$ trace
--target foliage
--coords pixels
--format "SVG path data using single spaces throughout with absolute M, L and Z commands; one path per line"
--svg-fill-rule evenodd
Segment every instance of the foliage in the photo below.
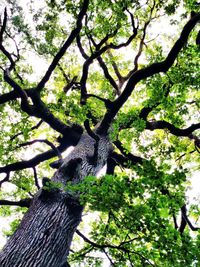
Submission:
M 1 117 L 0 156 L 1 189 L 0 194 L 0 216 L 14 218 L 10 230 L 4 233 L 8 236 L 16 230 L 26 206 L 19 200 L 30 198 L 42 187 L 42 176 L 52 177 L 53 171 L 49 165 L 71 145 L 75 145 L 77 140 L 71 140 L 74 133 L 80 133 L 80 128 L 87 132 L 84 121 L 88 120 L 93 132 L 102 121 L 111 115 L 109 134 L 114 150 L 112 159 L 116 165 L 114 173 L 107 173 L 100 177 L 89 176 L 79 183 L 68 182 L 66 186 L 49 181 L 42 190 L 64 190 L 71 194 L 79 195 L 81 204 L 85 206 L 85 214 L 89 213 L 90 223 L 83 219 L 79 229 L 82 233 L 74 238 L 73 251 L 68 258 L 72 266 L 126 266 L 200 266 L 200 237 L 198 227 L 200 214 L 198 197 L 195 203 L 189 203 L 188 189 L 191 185 L 193 172 L 198 170 L 200 147 L 199 119 L 200 95 L 199 57 L 200 49 L 195 42 L 199 26 L 193 27 L 188 40 L 184 40 L 180 52 L 172 51 L 173 45 L 180 36 L 184 25 L 190 20 L 191 11 L 199 12 L 199 3 L 195 1 L 164 1 L 160 0 L 130 1 L 91 0 L 81 26 L 78 24 L 80 8 L 85 1 L 72 0 L 68 1 L 60 0 L 26 1 L 26 7 L 20 5 L 23 1 L 6 0 L 7 13 L 2 9 L 0 48 L 1 69 L 0 106 Z M 142 70 L 147 73 L 152 64 L 164 62 L 170 52 L 177 53 L 174 60 L 166 71 L 156 71 L 150 69 L 149 74 L 139 79 L 137 75 Z M 69 46 L 64 46 L 74 28 L 79 29 Z M 62 47 L 66 48 L 57 63 L 53 61 L 60 53 Z M 49 76 L 46 71 L 50 65 L 53 69 Z M 17 209 L 6 205 L 20 205 Z M 186 226 L 182 229 L 182 222 L 186 222 Z M 187 205 L 187 212 L 182 208 Z

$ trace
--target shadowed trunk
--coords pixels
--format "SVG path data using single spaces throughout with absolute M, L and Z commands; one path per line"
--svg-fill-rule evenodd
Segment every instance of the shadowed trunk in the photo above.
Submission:
M 35 196 L 28 211 L 24 217 L 19 227 L 12 237 L 10 238 L 0 255 L 0 267 L 62 267 L 66 263 L 73 235 L 81 220 L 83 208 L 76 197 L 71 195 L 62 189 L 56 189 L 46 190 L 43 187 Z M 105 165 L 111 149 L 109 141 L 105 136 L 101 136 L 97 144 L 93 138 L 84 134 L 75 148 L 63 161 L 60 167 L 55 173 L 51 180 L 57 182 L 61 182 L 64 186 L 67 181 L 71 180 L 76 183 L 83 179 L 89 175 L 96 175 L 99 170 Z

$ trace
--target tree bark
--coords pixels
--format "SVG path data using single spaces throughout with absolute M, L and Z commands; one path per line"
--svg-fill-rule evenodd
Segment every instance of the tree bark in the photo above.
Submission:
M 47 190 L 43 187 L 35 196 L 28 211 L 25 215 L 19 227 L 12 237 L 8 241 L 4 248 L 0 254 L 0 267 L 61 267 L 66 263 L 72 239 L 75 231 L 80 222 L 83 209 L 79 202 L 78 197 L 73 196 L 63 188 Z M 96 175 L 99 170 L 105 165 L 111 149 L 110 142 L 106 136 L 100 136 L 97 146 L 95 140 L 87 134 L 83 134 L 79 142 L 72 152 L 64 159 L 60 167 L 55 173 L 51 180 L 55 182 L 61 182 L 64 186 L 70 180 L 75 183 L 79 182 L 85 177 L 89 175 Z M 95 163 L 94 165 L 92 159 L 95 156 Z M 99 149 L 96 151 L 95 147 Z

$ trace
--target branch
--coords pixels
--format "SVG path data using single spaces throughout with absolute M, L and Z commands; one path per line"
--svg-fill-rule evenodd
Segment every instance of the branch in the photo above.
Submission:
M 103 57 L 98 57 L 97 59 L 99 63 L 99 64 L 102 69 L 104 73 L 105 78 L 107 79 L 112 86 L 112 87 L 116 89 L 117 94 L 120 95 L 120 92 L 118 86 L 113 78 L 110 74 L 106 65 L 102 58 Z
M 112 158 L 112 153 L 110 157 L 109 157 L 107 161 L 107 165 L 106 174 L 108 174 L 113 175 L 114 173 L 115 168 L 119 163 L 118 164 L 114 158 L 113 156 Z
M 147 121 L 146 124 L 146 129 L 152 130 L 159 129 L 165 129 L 169 130 L 170 133 L 177 136 L 181 136 L 190 137 L 190 136 L 194 130 L 200 129 L 200 123 L 194 124 L 193 124 L 187 128 L 183 129 L 178 128 L 172 124 L 166 121 L 162 120 L 160 121 L 150 121 L 152 122 Z
M 16 99 L 20 97 L 19 96 L 16 92 L 17 91 L 11 91 L 11 92 L 0 95 L 0 104 L 5 104 L 5 103 Z
M 5 205 L 14 206 L 25 207 L 29 208 L 30 206 L 31 200 L 33 199 L 27 198 L 25 199 L 23 199 L 19 201 L 2 200 L 0 200 L 0 205 Z
M 113 102 L 112 109 L 107 112 L 104 117 L 97 131 L 99 133 L 97 134 L 107 133 L 108 130 L 112 121 L 120 109 L 122 107 L 129 97 L 137 84 L 142 80 L 152 76 L 157 73 L 162 72 L 166 73 L 173 64 L 179 53 L 184 46 L 188 39 L 190 33 L 200 19 L 200 14 L 198 14 L 195 16 L 187 22 L 182 31 L 179 38 L 174 45 L 167 56 L 166 59 L 160 62 L 156 63 L 154 63 L 151 65 L 139 70 L 132 74 L 132 75 L 128 81 L 126 86 L 124 90 L 120 96 Z
M 128 46 L 137 35 L 138 29 L 138 25 L 136 28 L 134 18 L 132 13 L 131 12 L 127 10 L 130 16 L 131 20 L 132 27 L 133 33 L 128 39 L 127 41 L 118 45 L 113 45 L 115 44 L 111 43 L 108 45 L 110 47 L 108 48 L 117 49 Z
M 0 44 L 2 44 L 3 39 L 3 35 L 5 31 L 7 22 L 7 10 L 5 7 L 4 12 L 4 14 L 3 23 L 1 27 L 0 34 Z
M 160 101 L 159 101 L 156 103 L 150 106 L 146 106 L 141 109 L 139 116 L 140 118 L 146 121 L 148 116 L 151 111 L 159 105 L 161 104 L 162 99 L 161 97 Z M 171 80 L 170 79 L 169 84 L 163 84 L 162 88 L 164 92 L 164 96 L 165 98 L 169 95 L 170 91 L 171 88 L 173 84 Z
M 52 73 L 57 66 L 61 58 L 62 58 L 66 51 L 75 39 L 81 30 L 82 26 L 82 22 L 83 18 L 85 15 L 88 7 L 89 1 L 90 0 L 84 0 L 83 3 L 82 8 L 79 14 L 77 20 L 76 27 L 75 29 L 71 31 L 71 33 L 63 45 L 57 53 L 44 76 L 37 86 L 37 91 L 41 91 L 44 86 L 49 79 Z
M 146 159 L 136 156 L 135 156 L 131 153 L 129 152 L 125 149 L 124 148 L 122 144 L 119 140 L 115 141 L 114 142 L 115 146 L 117 147 L 126 159 L 126 160 L 128 164 L 128 161 L 134 164 L 138 164 L 137 163 L 141 164 L 145 161 L 147 161 Z M 117 157 L 116 153 L 115 156 Z
M 97 51 L 91 53 L 93 54 L 89 57 L 86 57 L 83 55 L 86 60 L 83 65 L 83 68 L 81 80 L 80 82 L 81 86 L 81 104 L 85 104 L 87 99 L 86 95 L 87 95 L 86 83 L 88 76 L 89 68 L 91 64 L 92 64 L 94 60 L 99 58 L 102 54 L 111 48 L 114 49 L 119 49 L 119 48 L 128 46 L 136 36 L 137 34 L 137 27 L 136 29 L 134 23 L 132 20 L 133 33 L 125 43 L 122 43 L 118 45 L 114 45 L 113 43 L 107 44 L 100 49 L 100 46 L 107 41 L 107 37 L 104 38 L 98 45 L 96 44 L 91 36 L 89 38 L 90 41 L 92 41 Z
M 4 179 L 0 181 L 0 189 L 1 187 L 4 182 L 8 182 L 10 177 L 10 172 L 7 172 L 7 173 Z
M 26 112 L 31 115 L 32 115 L 33 111 L 33 106 L 29 105 L 28 96 L 25 90 L 22 89 L 10 76 L 9 69 L 8 68 L 5 72 L 4 70 L 4 79 L 16 92 L 21 99 L 21 106 L 22 110 Z
M 43 162 L 56 156 L 57 156 L 57 153 L 53 150 L 52 149 L 50 150 L 45 152 L 37 155 L 31 159 L 30 160 L 26 160 L 9 164 L 3 167 L 0 167 L 0 173 L 6 173 L 14 171 L 23 170 L 23 169 L 32 168 Z M 61 145 L 56 148 L 61 152 L 65 151 L 68 146 L 68 141 L 66 144 L 62 143 Z
M 119 246 L 112 245 L 108 244 L 99 244 L 94 242 L 89 239 L 78 230 L 76 230 L 76 234 L 80 236 L 84 241 L 88 243 L 94 247 L 98 248 L 102 250 L 104 250 L 106 248 L 117 249 L 122 251 L 126 253 L 132 253 L 137 255 L 142 258 L 142 259 L 146 261 L 152 266 L 154 266 L 149 260 L 139 253 L 135 251 L 131 251 L 119 245 Z
M 112 166 L 111 164 L 110 168 L 108 164 L 109 170 L 113 175 L 112 171 L 114 167 L 115 169 L 115 166 L 120 165 L 125 168 L 129 168 L 130 163 L 133 164 L 143 164 L 141 163 L 147 159 L 144 159 L 133 155 L 128 157 L 122 155 L 116 152 L 112 152 L 112 155 L 111 153 L 110 157 L 112 161 Z
M 38 129 L 43 122 L 43 120 L 40 120 L 35 126 L 31 127 L 30 131 L 31 130 L 33 130 Z M 14 135 L 10 138 L 10 141 L 13 141 L 17 136 L 18 138 L 18 136 L 23 134 L 23 132 L 20 132 Z
M 125 81 L 124 77 L 122 76 L 115 61 L 114 62 L 114 58 L 112 54 L 111 49 L 108 49 L 108 56 L 110 57 L 112 66 L 115 73 L 118 79 L 119 83 L 119 88 L 120 90 L 123 85 Z M 120 91 L 120 93 L 119 96 L 121 93 Z
M 39 185 L 37 173 L 35 165 L 33 168 L 34 177 L 35 185 L 39 191 L 40 188 L 40 185 Z
M 138 70 L 138 61 L 141 55 L 143 50 L 144 42 L 146 35 L 146 31 L 148 26 L 153 19 L 152 16 L 153 12 L 155 8 L 156 3 L 157 2 L 153 1 L 153 4 L 151 8 L 150 9 L 149 17 L 147 21 L 146 21 L 144 25 L 142 38 L 140 39 L 139 48 L 134 60 L 134 67 L 135 65 L 134 69 L 129 72 L 126 76 L 127 77 L 124 77 L 125 80 L 129 79 L 134 72 Z M 128 10 L 127 11 L 132 15 Z
M 174 214 L 173 215 L 174 228 L 177 230 L 178 228 L 177 220 Z
M 187 153 L 184 153 L 177 158 L 176 161 L 182 160 L 180 159 L 182 158 L 186 155 L 191 154 L 197 151 L 195 150 L 193 150 Z
M 16 148 L 21 147 L 34 144 L 34 143 L 39 142 L 44 143 L 48 145 L 52 148 L 52 151 L 53 149 L 56 155 L 57 155 L 60 160 L 62 160 L 62 156 L 58 148 L 56 147 L 55 146 L 53 143 L 46 139 L 35 139 L 35 140 L 27 142 L 20 144 L 18 144 L 20 145 Z
M 4 12 L 4 14 L 3 23 L 1 27 L 0 34 L 0 49 L 2 52 L 7 58 L 10 62 L 10 67 L 6 69 L 9 71 L 10 71 L 14 69 L 16 73 L 18 78 L 19 78 L 22 83 L 23 81 L 21 77 L 17 72 L 15 69 L 16 62 L 18 61 L 20 57 L 19 56 L 19 51 L 16 43 L 9 33 L 6 32 L 7 16 L 7 10 L 5 7 Z M 3 34 L 6 33 L 9 37 L 10 38 L 14 41 L 16 48 L 17 52 L 17 56 L 15 55 L 14 55 L 17 59 L 14 61 L 11 55 L 6 49 L 3 45 Z
M 134 72 L 138 70 L 138 61 L 141 55 L 143 50 L 144 42 L 146 35 L 146 31 L 147 27 L 151 21 L 151 19 L 148 19 L 150 20 L 146 22 L 144 26 L 143 33 L 143 35 L 140 41 L 139 46 L 138 52 L 135 57 L 134 62 L 134 69 L 129 72 L 124 78 L 125 80 L 129 79 Z
M 78 34 L 76 38 L 77 45 L 81 54 L 83 58 L 87 60 L 89 57 L 86 53 L 81 43 L 81 41 L 80 34 Z
M 68 126 L 59 119 L 53 115 L 53 114 L 48 108 L 42 100 L 41 101 L 40 94 L 34 89 L 29 89 L 29 94 L 31 98 L 34 105 L 34 109 L 32 115 L 43 120 L 44 121 L 53 129 L 64 135 L 67 142 L 68 140 L 69 145 L 75 145 L 78 141 L 82 133 L 79 126 L 79 130 L 73 128 L 75 127 L 71 126 L 73 127 Z
M 104 102 L 104 103 L 107 109 L 108 108 L 112 105 L 112 102 L 108 99 L 106 99 L 94 94 L 88 94 L 87 93 L 86 98 L 92 97 L 96 98 L 101 101 Z
M 190 221 L 187 215 L 187 210 L 186 205 L 183 205 L 181 208 L 181 224 L 179 228 L 179 231 L 182 235 L 183 233 L 185 228 L 187 224 L 188 224 L 188 225 L 192 231 L 198 231 L 200 228 L 200 227 L 194 227 Z
M 34 116 L 41 119 L 45 122 L 53 129 L 62 134 L 66 137 L 64 138 L 69 141 L 69 145 L 75 145 L 78 141 L 82 133 L 81 126 L 77 131 L 77 126 L 76 128 L 68 126 L 52 114 L 52 113 L 41 99 L 39 93 L 33 89 L 30 89 L 24 90 L 21 87 L 17 90 L 22 90 L 26 93 L 27 96 L 30 97 L 34 105 L 28 107 L 28 109 L 27 110 L 24 106 L 24 110 L 29 116 Z M 1 95 L 0 96 L 0 104 L 3 104 L 9 101 L 15 100 L 16 99 L 20 97 L 18 93 L 15 90 L 8 93 Z M 11 85 L 15 87 L 16 86 L 17 87 L 20 85 L 16 84 L 12 79 L 12 81 Z

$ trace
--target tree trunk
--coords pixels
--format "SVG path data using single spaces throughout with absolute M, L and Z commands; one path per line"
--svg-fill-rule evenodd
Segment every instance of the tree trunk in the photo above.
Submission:
M 80 222 L 83 209 L 77 198 L 71 195 L 63 189 L 56 189 L 46 190 L 43 187 L 35 196 L 28 211 L 25 215 L 19 227 L 12 237 L 8 241 L 4 248 L 0 254 L 0 267 L 62 267 L 66 263 L 73 235 Z M 67 181 L 71 180 L 76 183 L 83 179 L 89 175 L 96 175 L 99 170 L 105 165 L 111 149 L 110 141 L 105 136 L 101 136 L 98 142 L 88 135 L 84 134 L 75 148 L 63 161 L 60 167 L 55 173 L 51 180 L 53 181 L 60 182 L 65 185 Z

